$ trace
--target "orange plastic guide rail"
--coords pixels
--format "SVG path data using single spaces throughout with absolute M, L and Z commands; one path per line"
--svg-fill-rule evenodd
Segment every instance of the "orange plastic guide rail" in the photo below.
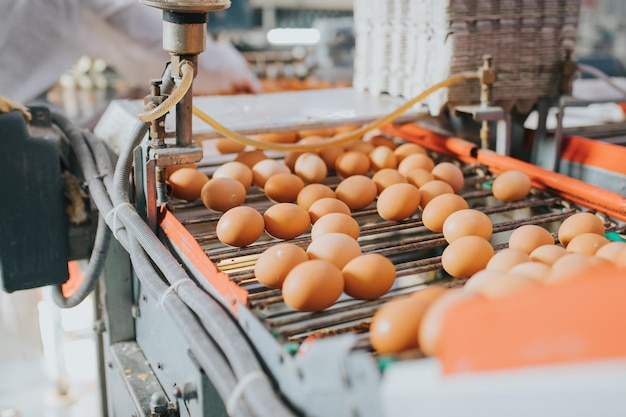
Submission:
M 560 173 L 553 172 L 518 159 L 499 154 L 491 150 L 481 149 L 475 144 L 460 138 L 448 137 L 443 136 L 413 124 L 406 124 L 399 127 L 387 126 L 383 129 L 385 132 L 418 144 L 431 150 L 457 159 L 467 164 L 478 163 L 484 165 L 492 172 L 496 174 L 509 170 L 520 170 L 527 174 L 536 188 L 552 192 L 575 203 L 601 212 L 616 219 L 626 221 L 626 198 L 616 193 L 598 187 Z M 603 149 L 594 151 L 596 156 L 585 159 L 584 164 L 593 161 L 598 162 L 609 151 L 604 147 L 618 148 L 611 151 L 613 155 L 620 153 L 626 155 L 626 150 L 609 144 L 598 143 Z M 588 150 L 596 145 L 595 141 L 586 142 L 582 145 L 580 139 L 572 139 L 579 149 L 583 146 Z M 572 157 L 568 152 L 574 152 L 574 148 L 569 151 L 565 148 L 565 157 Z M 604 169 L 613 169 L 612 165 L 603 164 Z M 624 172 L 624 168 L 620 167 L 618 172 Z M 612 159 L 620 159 L 612 155 Z
M 626 271 L 611 267 L 592 271 L 586 271 L 563 282 L 530 289 L 499 299 L 489 299 L 477 296 L 452 307 L 443 319 L 439 354 L 443 372 L 447 374 L 515 368 L 626 357 L 626 306 L 623 297 L 626 292 Z
M 73 260 L 68 262 L 68 270 L 69 276 L 67 281 L 61 285 L 61 290 L 64 297 L 68 298 L 75 294 L 80 287 L 84 279 L 84 275 L 77 260 Z
M 164 208 L 161 213 L 161 218 L 160 227 L 173 244 L 180 250 L 191 263 L 203 276 L 228 302 L 235 313 L 238 311 L 238 303 L 244 305 L 248 305 L 248 292 L 232 281 L 226 273 L 219 271 L 215 265 L 209 258 L 186 228 L 180 223 L 170 211 Z

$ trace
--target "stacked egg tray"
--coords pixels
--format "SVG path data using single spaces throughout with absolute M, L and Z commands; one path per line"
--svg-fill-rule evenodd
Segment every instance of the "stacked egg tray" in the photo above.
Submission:
M 359 335 L 359 345 L 364 349 L 371 350 L 368 339 L 369 323 L 376 310 L 389 299 L 419 290 L 429 285 L 462 286 L 464 281 L 451 277 L 442 269 L 441 255 L 447 244 L 442 234 L 431 232 L 422 223 L 419 210 L 411 217 L 400 222 L 384 220 L 377 212 L 375 202 L 363 209 L 351 212 L 360 227 L 359 242 L 363 253 L 377 253 L 385 256 L 393 262 L 397 272 L 394 286 L 385 296 L 372 300 L 357 300 L 344 295 L 330 308 L 314 313 L 294 311 L 283 302 L 280 290 L 268 288 L 256 281 L 253 270 L 255 262 L 264 250 L 283 240 L 275 239 L 266 234 L 253 244 L 242 248 L 231 247 L 219 242 L 215 229 L 221 213 L 206 210 L 201 200 L 191 202 L 171 201 L 168 208 L 193 237 L 217 268 L 228 275 L 229 279 L 248 292 L 248 308 L 277 340 L 287 348 L 296 351 L 306 339 L 326 337 L 349 332 Z M 430 156 L 437 162 L 452 161 L 462 168 L 465 178 L 465 186 L 459 193 L 468 203 L 470 208 L 482 211 L 489 216 L 493 224 L 492 244 L 496 252 L 507 247 L 508 236 L 519 226 L 530 224 L 540 225 L 550 231 L 556 239 L 556 233 L 561 222 L 581 208 L 569 201 L 534 188 L 526 198 L 515 202 L 505 203 L 494 198 L 491 191 L 493 176 L 482 166 L 465 164 L 431 152 Z M 262 213 L 274 203 L 267 198 L 262 190 L 253 185 L 248 191 L 245 204 Z M 231 159 L 226 154 L 212 158 L 205 158 L 198 168 L 210 177 L 217 166 Z M 622 224 L 605 216 L 606 233 L 623 231 Z M 308 232 L 294 239 L 286 240 L 305 249 L 312 240 Z M 324 183 L 334 189 L 342 180 L 331 172 Z M 279 160 L 283 156 L 278 153 L 270 156 Z

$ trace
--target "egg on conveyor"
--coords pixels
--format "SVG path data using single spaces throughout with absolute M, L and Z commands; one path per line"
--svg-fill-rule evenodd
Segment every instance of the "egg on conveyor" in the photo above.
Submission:
M 389 186 L 381 192 L 376 203 L 377 212 L 383 219 L 393 221 L 400 221 L 406 219 L 415 213 L 419 206 L 421 199 L 420 191 L 414 186 L 408 183 L 397 183 Z
M 373 180 L 367 176 L 363 175 L 353 175 L 342 180 L 337 186 L 335 190 L 336 198 L 342 201 L 352 210 L 358 210 L 366 207 L 374 201 L 378 193 L 377 187 Z
M 552 234 L 546 229 L 538 225 L 529 224 L 518 227 L 514 230 L 509 237 L 508 242 L 509 248 L 513 249 L 517 249 L 529 254 L 535 249 L 541 246 L 549 244 L 554 244 L 555 240 Z
M 369 335 L 372 346 L 379 354 L 394 354 L 418 347 L 418 332 L 424 315 L 431 303 L 447 291 L 442 287 L 433 286 L 418 291 L 413 294 L 392 299 L 379 308 L 373 316 L 370 326 Z
M 336 198 L 335 191 L 327 185 L 315 183 L 306 185 L 298 194 L 296 201 L 298 205 L 302 206 L 304 209 L 309 210 L 310 206 L 316 201 L 322 198 Z
M 271 236 L 280 239 L 292 239 L 306 232 L 310 225 L 310 218 L 308 212 L 303 208 L 293 203 L 278 203 L 270 207 L 264 212 L 263 216 L 266 232 Z
M 209 209 L 220 212 L 224 212 L 234 207 L 239 206 L 245 201 L 246 195 L 246 189 L 237 179 L 226 178 L 213 178 L 205 183 L 201 191 L 201 198 L 204 205 Z
M 320 236 L 311 242 L 306 249 L 307 254 L 310 259 L 322 259 L 330 262 L 334 264 L 341 270 L 347 263 L 361 254 L 361 248 L 358 242 L 348 235 L 341 233 L 328 233 Z
M 321 198 L 313 203 L 309 208 L 308 212 L 310 216 L 310 222 L 314 224 L 323 216 L 330 213 L 343 213 L 349 215 L 351 214 L 351 211 L 347 204 L 340 200 L 336 198 Z
M 589 212 L 580 212 L 573 214 L 563 221 L 559 227 L 558 232 L 558 241 L 566 248 L 569 243 L 574 237 L 583 233 L 595 233 L 604 236 L 605 228 L 603 221 L 597 216 Z
M 458 278 L 468 278 L 477 272 L 485 268 L 494 253 L 493 248 L 489 241 L 477 236 L 465 236 L 456 240 L 447 246 L 442 253 L 441 260 L 443 269 L 452 276 Z
M 434 232 L 442 232 L 444 224 L 448 217 L 457 211 L 464 210 L 469 208 L 467 201 L 460 195 L 452 193 L 446 193 L 437 196 L 430 201 L 424 208 L 422 212 L 422 221 L 425 227 Z
M 528 195 L 531 189 L 531 181 L 527 174 L 521 171 L 515 170 L 509 170 L 498 175 L 492 182 L 492 192 L 494 197 L 499 200 L 506 202 L 511 202 L 523 199 Z
M 243 247 L 249 245 L 254 242 L 263 234 L 265 227 L 263 216 L 254 208 L 247 206 L 239 206 L 231 209 L 222 214 L 216 226 L 216 235 L 221 242 L 227 245 L 237 247 Z
M 210 180 L 207 175 L 195 168 L 185 167 L 187 168 L 181 168 L 175 171 L 169 176 L 168 181 L 171 187 L 173 196 L 187 201 L 193 201 L 199 198 L 204 184 Z
M 342 271 L 344 279 L 344 292 L 348 295 L 356 299 L 368 300 L 377 298 L 387 293 L 393 285 L 396 277 L 396 270 L 394 264 L 385 256 L 375 253 L 368 253 L 356 257 L 351 260 L 343 267 Z
M 299 246 L 288 242 L 282 242 L 273 245 L 263 251 L 257 260 L 254 267 L 254 273 L 257 280 L 262 284 L 268 287 L 273 288 L 280 289 L 284 280 L 289 272 L 297 265 L 301 263 L 309 260 L 305 250 Z
M 320 236 L 329 233 L 343 233 L 351 237 L 356 240 L 360 235 L 360 228 L 358 222 L 350 215 L 343 213 L 328 213 L 319 218 L 312 226 L 310 235 L 312 240 L 314 240 Z
M 338 300 L 342 293 L 344 284 L 343 276 L 340 269 L 334 264 L 328 261 L 319 259 L 308 260 L 297 265 L 288 273 L 282 285 L 282 294 L 285 304 L 296 310 L 309 312 L 322 310 L 331 306 Z
M 284 172 L 272 176 L 265 182 L 264 191 L 267 197 L 274 202 L 283 203 L 287 203 L 296 202 L 298 195 L 305 185 L 303 180 L 298 176 L 294 174 L 286 172 Z

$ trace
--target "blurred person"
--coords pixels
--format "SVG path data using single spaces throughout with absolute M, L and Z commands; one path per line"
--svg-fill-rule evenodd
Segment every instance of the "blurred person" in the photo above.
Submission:
M 162 46 L 162 11 L 133 0 L 0 0 L 3 12 L 0 21 L 0 93 L 17 102 L 26 103 L 39 97 L 58 82 L 61 75 L 84 54 L 104 60 L 126 81 L 133 87 L 144 87 L 147 91 L 149 79 L 160 78 L 169 56 Z M 249 68 L 246 59 L 230 44 L 215 42 L 208 36 L 206 49 L 199 57 L 199 69 L 194 85 L 194 94 L 207 94 L 237 92 L 260 92 L 260 82 Z

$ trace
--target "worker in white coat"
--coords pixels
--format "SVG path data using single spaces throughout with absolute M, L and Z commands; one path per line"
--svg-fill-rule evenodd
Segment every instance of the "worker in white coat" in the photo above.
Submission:
M 162 12 L 135 0 L 0 0 L 2 15 L 0 22 L 0 93 L 17 102 L 26 103 L 40 96 L 57 82 L 64 71 L 68 69 L 83 55 L 103 59 L 131 86 L 147 88 L 149 79 L 160 78 L 169 56 L 162 46 Z M 260 83 L 248 66 L 246 60 L 232 45 L 215 42 L 208 38 L 205 52 L 199 56 L 199 70 L 194 86 L 194 94 L 204 94 L 234 92 L 260 92 Z

